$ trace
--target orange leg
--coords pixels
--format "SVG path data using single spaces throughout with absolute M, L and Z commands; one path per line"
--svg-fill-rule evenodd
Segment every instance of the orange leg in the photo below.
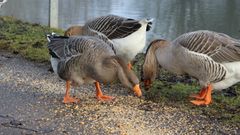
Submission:
M 198 94 L 194 94 L 190 95 L 190 97 L 198 99 L 204 99 L 205 95 L 206 97 L 207 91 L 207 86 L 206 88 L 202 88 L 200 92 Z
M 131 63 L 129 62 L 127 65 L 129 70 L 131 70 L 133 67 Z
M 196 105 L 209 105 L 212 101 L 211 95 L 212 91 L 212 86 L 213 85 L 209 84 L 206 89 L 207 89 L 206 92 L 206 94 L 204 98 L 202 99 L 204 100 L 192 100 L 191 102 Z
M 114 99 L 114 97 L 103 95 L 102 91 L 101 90 L 99 82 L 95 82 L 96 90 L 96 98 L 99 100 L 108 101 Z
M 66 91 L 63 101 L 63 103 L 75 103 L 79 102 L 79 99 L 77 98 L 71 97 L 69 93 L 70 89 L 70 81 L 66 81 Z

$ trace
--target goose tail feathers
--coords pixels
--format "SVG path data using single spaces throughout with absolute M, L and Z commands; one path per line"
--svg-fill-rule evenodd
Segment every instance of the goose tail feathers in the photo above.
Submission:
M 50 34 L 45 35 L 47 36 L 47 39 L 49 43 L 55 40 L 62 39 L 70 38 L 67 36 L 62 36 L 57 34 L 53 32 Z
M 53 58 L 56 58 L 60 59 L 63 55 L 64 57 L 64 52 L 65 40 L 69 38 L 70 37 L 65 36 L 61 36 L 55 33 L 50 33 L 52 34 L 47 34 L 48 45 L 49 53 Z
M 153 25 L 154 18 L 150 18 L 152 19 L 148 19 L 144 20 L 147 22 L 147 27 L 146 31 L 149 31 L 152 27 L 152 23 Z

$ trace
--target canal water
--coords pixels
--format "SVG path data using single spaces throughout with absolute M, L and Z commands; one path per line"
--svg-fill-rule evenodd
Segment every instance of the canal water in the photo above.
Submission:
M 72 25 L 84 24 L 86 20 L 96 17 L 109 14 L 113 14 L 137 19 L 144 18 L 155 18 L 153 30 L 149 34 L 151 38 L 160 38 L 173 39 L 183 33 L 196 30 L 205 29 L 225 33 L 235 38 L 240 39 L 240 0 L 59 0 L 59 27 L 65 29 Z M 8 0 L 8 2 L 4 4 L 0 10 L 0 16 L 13 16 L 19 19 L 30 22 L 48 25 L 49 15 L 49 0 Z

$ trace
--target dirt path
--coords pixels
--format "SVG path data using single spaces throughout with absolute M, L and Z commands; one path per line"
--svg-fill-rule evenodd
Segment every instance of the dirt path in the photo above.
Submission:
M 6 53 L 0 52 L 0 134 L 87 134 L 96 134 L 139 135 L 144 134 L 144 135 L 189 134 L 235 134 L 240 133 L 240 130 L 236 127 L 228 127 L 228 125 L 221 125 L 215 120 L 210 120 L 204 116 L 197 115 L 193 112 L 184 111 L 179 108 L 170 107 L 146 101 L 135 97 L 132 92 L 122 87 L 118 84 L 102 87 L 105 94 L 111 95 L 116 97 L 116 100 L 112 102 L 99 102 L 94 97 L 95 88 L 91 85 L 75 88 L 75 95 L 81 99 L 80 104 L 70 105 L 65 105 L 61 103 L 65 88 L 64 81 L 62 81 L 55 75 L 48 71 L 49 66 L 30 62 L 20 57 Z

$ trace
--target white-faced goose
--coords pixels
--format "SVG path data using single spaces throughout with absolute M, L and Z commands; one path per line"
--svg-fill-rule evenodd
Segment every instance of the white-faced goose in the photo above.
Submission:
M 99 82 L 109 82 L 113 81 L 118 78 L 123 85 L 133 90 L 138 97 L 142 96 L 139 86 L 139 81 L 133 71 L 128 69 L 127 65 L 120 57 L 116 56 L 114 50 L 107 43 L 100 39 L 92 36 L 64 37 L 65 36 L 48 35 L 49 44 L 48 46 L 51 57 L 52 55 L 51 62 L 52 66 L 55 73 L 57 73 L 60 78 L 66 81 L 66 93 L 63 102 L 65 103 L 78 102 L 79 99 L 70 96 L 69 92 L 70 90 L 70 83 L 78 84 L 79 85 L 89 83 L 95 83 L 96 89 L 96 95 L 97 99 L 102 100 L 110 100 L 114 98 L 112 97 L 103 95 L 100 87 Z
M 158 64 L 162 67 L 173 73 L 178 74 L 187 74 L 199 80 L 200 85 L 202 88 L 199 94 L 191 95 L 197 100 L 190 101 L 196 105 L 207 105 L 211 103 L 211 94 L 213 89 L 218 90 L 225 89 L 235 84 L 240 81 L 240 41 L 236 39 L 232 38 L 227 35 L 220 33 L 204 30 L 198 30 L 200 31 L 190 32 L 182 35 L 177 38 L 172 42 L 164 40 L 156 40 L 151 43 L 148 48 L 146 54 L 145 61 L 143 67 L 143 76 L 146 88 L 150 85 L 154 80 L 156 76 Z
M 113 41 L 115 50 L 116 50 L 116 54 L 121 57 L 127 62 L 128 62 L 129 68 L 131 68 L 130 60 L 131 62 L 137 54 L 137 53 L 141 52 L 145 46 L 146 40 L 146 31 L 149 31 L 151 27 L 152 21 L 152 20 L 143 19 L 141 20 L 136 20 L 128 18 L 118 16 L 114 15 L 109 15 L 105 16 L 102 16 L 86 22 L 84 26 L 73 26 L 66 30 L 65 32 L 65 36 L 80 35 L 90 35 L 91 31 L 95 31 L 100 32 Z

